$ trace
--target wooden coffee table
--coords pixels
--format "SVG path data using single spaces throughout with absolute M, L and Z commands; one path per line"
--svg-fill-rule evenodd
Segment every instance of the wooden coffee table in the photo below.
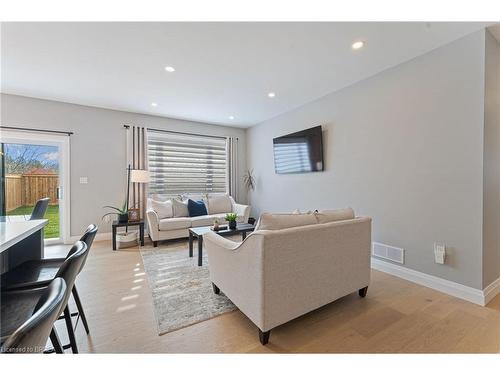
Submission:
M 193 258 L 193 241 L 196 236 L 198 240 L 198 266 L 202 266 L 203 235 L 209 232 L 213 232 L 224 237 L 231 236 L 237 234 L 242 234 L 242 239 L 244 240 L 248 232 L 252 232 L 255 228 L 253 224 L 238 223 L 236 229 L 226 229 L 217 231 L 213 231 L 210 226 L 189 228 L 189 256 Z

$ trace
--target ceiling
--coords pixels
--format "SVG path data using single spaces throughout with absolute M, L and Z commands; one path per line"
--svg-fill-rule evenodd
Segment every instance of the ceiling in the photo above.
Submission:
M 87 105 L 224 125 L 247 127 L 259 123 L 441 46 L 484 27 L 482 23 L 168 23 L 2 23 L 2 51 L 1 92 Z M 358 51 L 351 50 L 351 44 L 358 40 L 365 41 L 365 46 Z M 164 66 L 174 66 L 175 72 L 167 73 Z M 277 97 L 269 98 L 268 92 L 275 92 Z

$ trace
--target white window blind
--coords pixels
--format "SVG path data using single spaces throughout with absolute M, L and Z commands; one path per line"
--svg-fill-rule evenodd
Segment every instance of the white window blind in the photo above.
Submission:
M 148 190 L 152 194 L 163 194 L 174 197 L 184 193 L 210 193 L 214 192 L 223 193 L 227 192 L 227 162 L 226 139 L 196 135 L 189 135 L 165 132 L 148 131 L 148 163 L 151 179 Z

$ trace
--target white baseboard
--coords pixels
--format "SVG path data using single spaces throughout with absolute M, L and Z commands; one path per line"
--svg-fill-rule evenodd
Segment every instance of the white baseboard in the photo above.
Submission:
M 483 290 L 484 298 L 484 303 L 485 305 L 489 303 L 494 297 L 500 293 L 500 278 L 498 278 L 489 285 Z
M 110 232 L 100 233 L 98 232 L 95 237 L 94 241 L 98 241 L 111 240 L 112 238 L 112 233 Z M 69 243 L 71 244 L 77 241 L 82 237 L 80 236 L 71 236 L 69 239 Z
M 500 278 L 483 290 L 477 289 L 470 287 L 438 277 L 430 275 L 388 262 L 372 257 L 372 268 L 401 278 L 439 291 L 468 301 L 483 306 L 485 306 L 494 296 L 500 292 Z

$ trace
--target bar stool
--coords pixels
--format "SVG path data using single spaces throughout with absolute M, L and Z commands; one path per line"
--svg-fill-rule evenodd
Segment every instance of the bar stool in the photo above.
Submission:
M 34 220 L 43 219 L 44 216 L 46 212 L 50 199 L 48 198 L 43 198 L 39 200 L 36 203 L 31 215 L 30 220 Z
M 1 353 L 21 354 L 38 353 L 43 352 L 49 336 L 53 330 L 53 325 L 58 318 L 63 307 L 64 299 L 67 290 L 65 281 L 61 278 L 55 278 L 42 292 L 33 308 L 32 303 L 36 301 L 35 297 L 39 295 L 39 291 L 33 290 L 24 291 L 21 298 L 17 298 L 20 296 L 18 292 L 13 292 L 2 293 L 2 326 L 4 322 L 4 314 L 6 314 L 11 318 L 5 319 L 7 324 L 13 324 L 17 325 L 19 321 L 25 320 L 3 343 L 0 349 Z M 51 338 L 54 346 L 54 340 L 58 340 L 57 336 Z
M 47 258 L 39 260 L 33 260 L 25 262 L 16 267 L 3 275 L 1 280 L 2 290 L 8 290 L 32 288 L 48 285 L 54 278 L 62 265 L 72 253 L 71 250 L 65 258 Z M 88 250 L 85 255 L 81 266 L 78 272 L 79 275 L 84 266 L 89 252 L 98 229 L 97 225 L 91 223 L 79 240 L 86 243 Z M 77 316 L 81 318 L 84 327 L 87 334 L 90 332 L 82 304 L 75 283 L 71 290 L 78 312 L 72 315 Z
M 74 354 L 78 352 L 77 345 L 71 318 L 72 315 L 68 306 L 68 301 L 76 278 L 88 253 L 88 247 L 83 241 L 77 241 L 70 250 L 70 254 L 63 263 L 57 272 L 55 278 L 63 278 L 66 284 L 66 290 L 61 311 L 59 311 L 58 316 L 62 313 L 62 317 L 65 321 L 70 341 L 69 345 L 60 346 L 57 341 L 52 338 L 58 335 L 54 329 L 50 336 L 56 352 L 60 352 L 64 349 L 71 347 Z M 29 308 L 35 305 L 37 301 L 47 288 L 48 286 L 25 289 L 10 290 L 2 293 L 1 318 L 1 337 L 10 336 L 18 326 L 17 318 L 15 313 L 9 313 L 5 310 L 10 304 L 4 304 L 4 298 L 18 300 Z

